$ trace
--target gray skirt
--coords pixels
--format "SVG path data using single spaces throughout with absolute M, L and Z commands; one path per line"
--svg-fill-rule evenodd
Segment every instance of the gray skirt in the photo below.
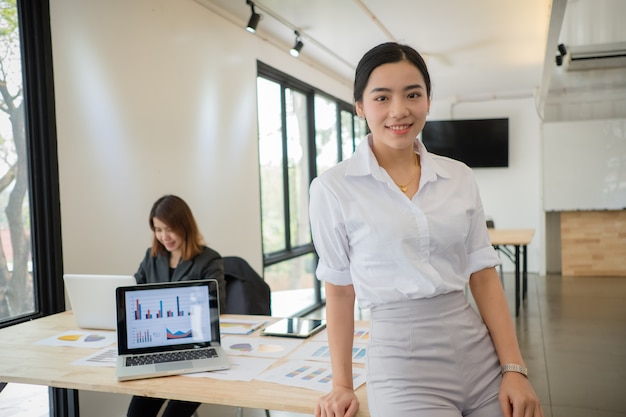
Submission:
M 498 400 L 501 377 L 500 364 L 487 329 L 480 317 L 470 305 L 462 292 L 455 292 L 430 298 L 392 303 L 371 309 L 370 342 L 367 358 L 367 388 L 369 408 L 371 417 L 452 417 L 461 416 L 484 417 L 501 417 L 502 413 Z

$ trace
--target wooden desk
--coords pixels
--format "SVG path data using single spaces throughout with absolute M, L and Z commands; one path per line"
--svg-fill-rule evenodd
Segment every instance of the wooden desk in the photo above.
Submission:
M 72 312 L 68 311 L 6 328 L 0 330 L 0 351 L 12 353 L 0 355 L 0 381 L 49 386 L 60 388 L 157 397 L 223 405 L 311 414 L 318 398 L 323 394 L 317 391 L 262 381 L 229 381 L 207 378 L 193 378 L 181 376 L 173 376 L 122 382 L 116 381 L 113 367 L 101 367 L 72 365 L 72 362 L 86 357 L 99 349 L 34 345 L 33 343 L 69 330 L 77 330 Z M 357 417 L 369 417 L 366 389 L 363 385 L 355 390 L 361 405 Z M 224 316 L 229 317 L 259 319 L 259 316 Z M 278 364 L 287 359 L 280 359 Z
M 515 315 L 518 316 L 521 302 L 526 299 L 527 291 L 527 246 L 531 241 L 534 235 L 534 229 L 506 229 L 488 228 L 490 239 L 492 244 L 496 249 L 505 254 L 515 265 Z M 513 251 L 507 246 L 514 246 Z M 520 269 L 520 252 L 522 259 Z M 520 289 L 520 283 L 522 288 Z

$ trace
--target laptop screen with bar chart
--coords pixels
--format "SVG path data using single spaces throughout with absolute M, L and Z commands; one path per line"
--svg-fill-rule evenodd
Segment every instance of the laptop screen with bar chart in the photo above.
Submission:
M 220 345 L 219 313 L 217 280 L 198 280 L 168 283 L 135 285 L 131 287 L 121 287 L 116 290 L 118 329 L 118 361 L 117 378 L 122 380 L 228 368 L 228 360 Z M 203 349 L 211 349 L 211 357 L 197 361 L 187 358 L 168 361 L 167 365 L 163 364 L 165 356 L 161 357 L 142 370 L 145 354 L 162 353 L 191 353 L 195 356 Z M 136 364 L 135 357 L 142 356 L 141 367 Z

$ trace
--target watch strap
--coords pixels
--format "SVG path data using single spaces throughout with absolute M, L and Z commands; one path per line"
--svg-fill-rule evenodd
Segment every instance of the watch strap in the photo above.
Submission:
M 514 364 L 508 363 L 510 364 L 504 364 L 502 367 L 502 373 L 510 372 L 514 372 L 519 373 L 525 376 L 526 377 L 528 377 L 528 369 L 525 367 L 518 364 Z

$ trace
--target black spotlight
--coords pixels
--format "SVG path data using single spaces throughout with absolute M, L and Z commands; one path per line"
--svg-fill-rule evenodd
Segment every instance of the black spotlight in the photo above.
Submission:
M 556 64 L 557 66 L 561 66 L 563 63 L 563 56 L 561 55 L 556 55 L 555 58 Z
M 294 46 L 291 48 L 290 53 L 293 57 L 298 57 L 300 53 L 300 52 L 304 45 L 300 38 L 300 35 L 298 31 L 294 31 L 294 33 L 296 37 Z
M 567 50 L 564 44 L 562 44 L 562 43 L 558 45 L 558 55 L 555 56 L 556 65 L 560 67 L 563 63 L 563 59 L 566 54 L 567 54 Z
M 248 22 L 246 29 L 248 31 L 255 34 L 261 15 L 255 12 L 254 3 L 250 0 L 246 0 L 246 3 L 250 5 L 251 9 L 251 15 Z

